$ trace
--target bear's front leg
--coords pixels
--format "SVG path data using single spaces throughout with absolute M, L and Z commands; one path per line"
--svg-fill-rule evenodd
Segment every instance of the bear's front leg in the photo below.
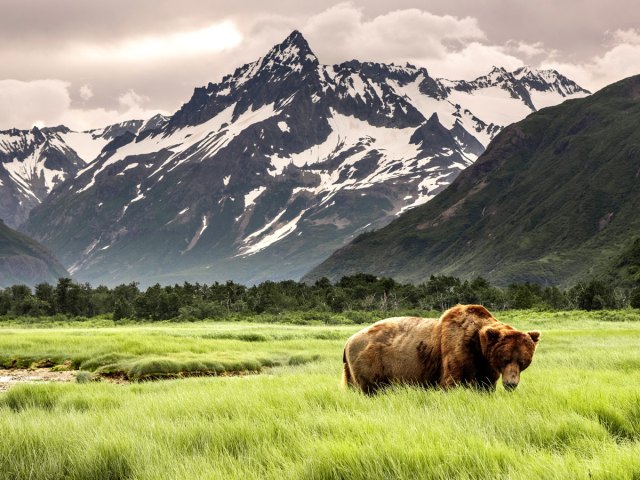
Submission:
M 445 358 L 442 364 L 442 370 L 438 384 L 442 388 L 446 390 L 448 389 L 464 383 L 464 378 L 462 370 L 456 362 L 452 362 Z

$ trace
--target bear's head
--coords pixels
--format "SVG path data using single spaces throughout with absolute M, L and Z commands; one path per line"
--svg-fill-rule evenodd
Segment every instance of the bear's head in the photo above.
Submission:
M 531 363 L 540 335 L 540 331 L 522 332 L 505 325 L 494 325 L 483 328 L 480 332 L 480 341 L 483 354 L 492 369 L 501 374 L 504 387 L 508 390 L 513 390 L 518 386 L 521 372 L 525 370 Z

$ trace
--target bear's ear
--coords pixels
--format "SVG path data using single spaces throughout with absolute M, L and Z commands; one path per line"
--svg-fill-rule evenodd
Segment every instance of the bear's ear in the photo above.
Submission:
M 500 338 L 501 334 L 500 330 L 495 328 L 487 328 L 485 333 L 488 341 L 488 343 L 492 343 L 496 341 Z
M 534 343 L 537 343 L 539 340 L 541 334 L 540 331 L 531 331 L 527 333 L 530 336 Z

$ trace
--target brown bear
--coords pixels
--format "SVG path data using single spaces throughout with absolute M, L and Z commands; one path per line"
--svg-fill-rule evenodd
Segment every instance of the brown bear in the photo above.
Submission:
M 494 390 L 501 374 L 505 389 L 512 390 L 519 384 L 520 373 L 530 365 L 540 335 L 539 331 L 523 332 L 498 321 L 483 305 L 458 305 L 446 311 L 439 319 L 427 319 L 415 317 L 398 317 L 382 320 L 360 331 L 349 338 L 343 351 L 343 385 L 356 387 L 369 394 L 375 393 L 379 388 L 394 383 L 400 383 L 447 388 L 460 385 L 486 390 Z

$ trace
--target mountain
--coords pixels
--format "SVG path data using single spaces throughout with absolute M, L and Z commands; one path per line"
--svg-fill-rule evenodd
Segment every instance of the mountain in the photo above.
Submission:
M 139 120 L 128 121 L 100 129 L 81 132 L 75 132 L 64 126 L 40 129 L 35 127 L 30 130 L 13 130 L 0 131 L 0 216 L 10 226 L 17 227 L 26 220 L 31 209 L 42 202 L 55 186 L 68 179 L 72 179 L 84 168 L 98 156 L 102 149 L 116 138 L 127 133 L 136 133 L 147 128 L 155 127 L 157 122 L 163 120 L 160 115 L 146 122 Z
M 602 272 L 602 278 L 614 285 L 619 286 L 629 287 L 633 286 L 640 287 L 640 235 L 629 241 L 627 245 L 622 250 L 609 264 L 609 268 L 604 268 Z
M 424 68 L 352 61 L 333 66 L 321 65 L 302 34 L 295 32 L 257 61 L 241 67 L 218 82 L 196 89 L 191 99 L 170 118 L 154 127 L 115 137 L 87 167 L 51 191 L 44 203 L 34 208 L 23 229 L 52 249 L 79 280 L 110 284 L 135 280 L 145 284 L 156 282 L 234 280 L 250 283 L 270 279 L 297 278 L 359 233 L 385 225 L 401 213 L 429 201 L 477 158 L 488 143 L 504 126 L 548 104 L 589 93 L 556 72 L 497 69 L 471 82 L 433 79 Z
M 24 284 L 32 286 L 42 282 L 56 283 L 59 277 L 69 277 L 69 273 L 47 249 L 25 235 L 11 229 L 0 219 L 0 288 L 6 287 L 17 284 Z
M 611 275 L 612 269 L 624 273 L 625 279 L 638 278 L 638 235 L 640 225 L 640 76 L 634 76 L 609 86 L 587 98 L 568 101 L 560 105 L 544 109 L 505 129 L 491 142 L 485 153 L 444 191 L 427 204 L 409 211 L 384 228 L 358 237 L 352 243 L 338 251 L 306 276 L 309 281 L 325 276 L 335 279 L 355 272 L 366 272 L 420 283 L 434 273 L 470 278 L 481 275 L 498 284 L 527 281 L 548 284 L 570 284 L 592 276 Z

